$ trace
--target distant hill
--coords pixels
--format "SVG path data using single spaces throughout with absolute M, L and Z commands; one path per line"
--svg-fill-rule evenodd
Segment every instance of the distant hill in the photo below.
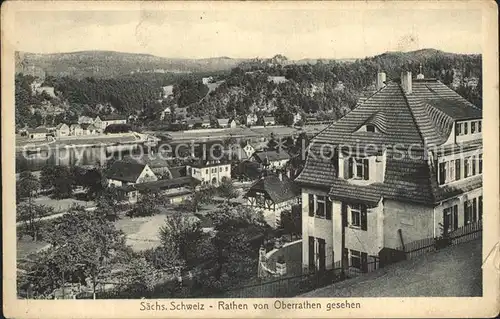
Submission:
M 44 54 L 17 52 L 16 57 L 16 73 L 21 73 L 30 74 L 35 70 L 35 75 L 39 76 L 43 71 L 45 75 L 60 76 L 72 76 L 77 78 L 90 77 L 108 78 L 133 73 L 181 73 L 208 72 L 225 70 L 229 70 L 245 60 L 241 59 L 234 59 L 226 57 L 221 57 L 201 59 L 180 59 L 165 58 L 147 54 L 139 54 L 108 51 L 80 51 L 81 52 Z

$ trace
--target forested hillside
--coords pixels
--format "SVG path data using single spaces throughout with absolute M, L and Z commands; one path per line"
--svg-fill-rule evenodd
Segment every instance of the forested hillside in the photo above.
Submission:
M 273 113 L 282 124 L 290 124 L 293 118 L 292 112 L 317 113 L 319 118 L 338 118 L 354 107 L 361 96 L 372 91 L 377 71 L 386 71 L 388 80 L 398 78 L 403 69 L 412 71 L 414 75 L 418 74 L 422 64 L 422 73 L 427 77 L 437 78 L 454 89 L 473 103 L 481 107 L 481 56 L 452 54 L 434 50 L 422 50 L 407 53 L 395 52 L 349 62 L 329 61 L 325 63 L 320 60 L 314 64 L 291 65 L 285 57 L 281 60 L 286 62 L 281 64 L 258 61 L 245 62 L 233 70 L 224 83 L 200 103 L 191 106 L 192 111 L 198 115 L 213 114 L 224 117 L 236 112 L 239 116 L 254 112 Z M 475 85 L 468 84 L 471 79 L 475 79 Z M 278 81 L 273 81 L 278 77 L 283 77 Z
M 56 123 L 62 119 L 69 121 L 83 114 L 87 115 L 115 112 L 125 115 L 139 114 L 144 121 L 158 120 L 160 112 L 168 106 L 172 108 L 187 107 L 187 116 L 213 115 L 219 117 L 229 117 L 235 114 L 242 120 L 248 113 L 255 112 L 275 116 L 278 123 L 290 125 L 295 112 L 312 114 L 321 119 L 335 119 L 341 117 L 355 106 L 359 98 L 372 92 L 377 71 L 386 71 L 388 80 L 398 78 L 403 69 L 411 70 L 415 74 L 420 73 L 420 65 L 425 76 L 438 78 L 477 106 L 482 107 L 481 56 L 453 54 L 430 49 L 411 52 L 390 52 L 352 62 L 329 60 L 310 60 L 316 62 L 296 64 L 280 54 L 270 59 L 258 59 L 246 60 L 230 71 L 207 72 L 186 74 L 164 73 L 139 73 L 122 75 L 110 78 L 90 77 L 81 78 L 66 76 L 61 77 L 45 76 L 42 86 L 54 87 L 55 97 L 36 93 L 31 88 L 34 77 L 20 74 L 16 75 L 16 125 L 20 127 Z M 162 87 L 172 85 L 172 94 L 166 99 Z M 210 84 L 202 84 L 202 77 L 213 76 Z M 175 117 L 167 117 L 166 122 Z

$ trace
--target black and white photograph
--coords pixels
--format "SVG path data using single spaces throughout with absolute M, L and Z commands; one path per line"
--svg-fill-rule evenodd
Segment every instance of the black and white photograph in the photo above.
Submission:
M 496 83 L 486 81 L 485 54 L 499 49 L 485 47 L 485 13 L 498 11 L 494 2 L 476 1 L 426 7 L 393 2 L 373 6 L 364 2 L 319 4 L 277 3 L 149 3 L 121 7 L 98 2 L 78 4 L 47 2 L 45 7 L 8 3 L 2 7 L 2 39 L 11 31 L 1 51 L 12 50 L 10 73 L 9 105 L 2 105 L 2 150 L 9 144 L 11 163 L 1 171 L 13 181 L 3 192 L 9 194 L 12 238 L 14 269 L 3 277 L 15 287 L 15 300 L 66 300 L 94 302 L 106 300 L 137 300 L 133 308 L 142 317 L 164 311 L 166 316 L 203 316 L 204 307 L 225 317 L 255 310 L 262 316 L 275 316 L 281 311 L 315 311 L 329 317 L 337 310 L 368 311 L 362 297 L 486 297 L 485 284 L 498 279 L 498 271 L 487 281 L 486 272 L 498 266 L 498 233 L 494 230 L 486 248 L 483 234 L 489 226 L 498 228 L 498 206 L 485 206 L 487 202 L 498 205 L 498 187 L 483 192 L 483 176 L 498 185 L 497 155 L 483 161 L 483 139 L 498 149 L 498 132 L 488 133 L 487 128 L 498 127 L 498 97 L 485 100 L 485 87 L 498 89 L 498 67 L 488 69 Z M 498 305 L 484 303 L 482 307 L 497 314 Z M 261 298 L 262 303 L 245 303 L 246 298 Z M 488 293 L 499 296 L 494 282 Z M 8 118 L 10 138 L 4 138 Z

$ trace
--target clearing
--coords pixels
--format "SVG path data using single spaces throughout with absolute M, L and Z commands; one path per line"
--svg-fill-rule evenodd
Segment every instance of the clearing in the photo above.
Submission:
M 439 297 L 463 297 L 482 296 L 482 240 L 480 238 L 469 242 L 446 248 L 436 252 L 426 254 L 411 260 L 403 261 L 364 275 L 309 292 L 300 297 Z

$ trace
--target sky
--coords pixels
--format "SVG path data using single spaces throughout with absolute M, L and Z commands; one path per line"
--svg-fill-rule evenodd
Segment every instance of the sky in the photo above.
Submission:
M 407 51 L 429 48 L 458 53 L 481 53 L 481 11 L 468 9 L 464 7 L 424 9 L 392 6 L 370 7 L 358 7 L 342 5 L 301 8 L 291 6 L 247 7 L 243 4 L 230 8 L 221 6 L 158 8 L 124 9 L 119 11 L 115 9 L 105 10 L 95 8 L 71 11 L 66 8 L 48 9 L 37 11 L 20 11 L 15 14 L 15 46 L 18 51 L 42 53 L 69 52 L 87 50 L 107 50 L 136 53 L 144 53 L 173 58 L 201 58 L 225 56 L 236 58 L 271 57 L 280 53 L 291 59 L 314 58 L 357 58 L 374 55 L 389 51 Z

